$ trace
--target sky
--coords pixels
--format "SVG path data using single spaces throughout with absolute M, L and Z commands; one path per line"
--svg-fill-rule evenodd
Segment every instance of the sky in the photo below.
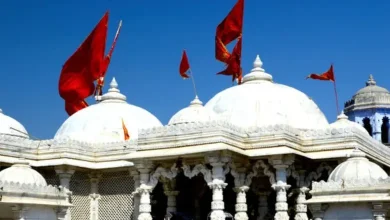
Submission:
M 205 103 L 216 94 L 232 85 L 230 77 L 215 75 L 225 66 L 215 60 L 214 45 L 215 28 L 223 19 L 237 0 L 94 0 L 71 0 L 63 1 L 43 0 L 37 1 L 15 0 L 13 1 L 0 1 L 0 25 L 2 30 L 0 36 L 0 83 L 0 107 L 4 113 L 20 121 L 32 136 L 41 139 L 52 138 L 60 126 L 68 117 L 64 109 L 64 102 L 58 93 L 58 81 L 62 65 L 77 48 L 94 27 L 106 10 L 110 11 L 109 28 L 107 48 L 111 43 L 120 19 L 124 20 L 122 30 L 105 80 L 110 82 L 112 77 L 116 77 L 121 92 L 126 95 L 129 103 L 143 108 L 149 111 L 166 124 L 177 111 L 187 106 L 194 97 L 191 81 L 179 78 L 178 69 L 182 51 L 186 49 L 195 79 L 200 99 Z M 373 1 L 361 0 L 350 1 L 330 0 L 315 1 L 311 0 L 287 0 L 273 1 L 245 0 L 242 61 L 244 74 L 249 72 L 258 53 L 264 63 L 263 68 L 272 75 L 275 82 L 293 87 L 303 92 L 313 99 L 332 123 L 336 118 L 336 106 L 332 82 L 305 80 L 307 74 L 325 72 L 333 62 L 335 72 L 340 106 L 354 95 L 356 91 L 364 86 L 371 73 L 379 85 L 390 89 L 388 82 L 390 50 L 390 1 L 380 0 Z M 89 99 L 90 104 L 95 102 Z

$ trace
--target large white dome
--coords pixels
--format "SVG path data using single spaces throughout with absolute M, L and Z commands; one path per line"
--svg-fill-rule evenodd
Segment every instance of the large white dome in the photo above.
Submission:
M 24 126 L 20 123 L 14 119 L 4 114 L 0 108 L 0 134 L 6 134 L 24 137 L 29 137 L 27 132 Z
M 329 125 L 327 119 L 315 103 L 305 94 L 291 87 L 279 84 L 273 82 L 272 76 L 264 71 L 260 58 L 258 55 L 254 63 L 254 67 L 249 74 L 245 75 L 243 79 L 243 84 L 229 88 L 216 95 L 204 106 L 214 112 L 220 120 L 224 120 L 242 128 L 261 127 L 277 124 L 286 124 L 296 128 L 305 129 L 309 129 L 324 128 Z
M 117 89 L 118 85 L 114 78 L 110 84 L 110 88 L 108 92 L 102 96 L 102 100 L 99 104 L 92 105 L 75 113 L 64 122 L 55 135 L 54 139 L 70 139 L 88 142 L 99 143 L 120 141 L 124 141 L 124 130 L 122 124 L 122 119 L 131 139 L 129 140 L 138 139 L 138 130 L 148 128 L 162 126 L 161 122 L 153 115 L 147 111 L 139 107 L 126 103 L 126 97 Z

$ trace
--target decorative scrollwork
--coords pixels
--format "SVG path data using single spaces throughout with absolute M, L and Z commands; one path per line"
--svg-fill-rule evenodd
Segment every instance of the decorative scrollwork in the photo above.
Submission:
M 245 185 L 249 186 L 251 184 L 252 180 L 252 178 L 258 176 L 258 171 L 261 167 L 264 171 L 264 175 L 268 176 L 269 178 L 270 183 L 273 184 L 276 182 L 275 179 L 275 174 L 270 170 L 270 166 L 267 164 L 265 164 L 263 160 L 259 160 L 253 165 L 252 169 L 252 173 L 251 171 L 247 176 L 245 181 Z
M 161 176 L 171 180 L 172 179 L 177 176 L 178 170 L 176 164 L 177 163 L 173 164 L 169 171 L 165 168 L 160 166 L 156 168 L 156 170 L 150 175 L 150 179 L 148 185 L 154 187 L 156 186 Z
M 193 169 L 191 170 L 190 166 L 186 164 L 183 164 L 182 168 L 185 176 L 191 179 L 192 178 L 200 173 L 203 174 L 204 180 L 208 183 L 212 182 L 212 173 L 205 165 L 201 164 L 195 165 Z
M 312 181 L 314 180 L 318 180 L 322 175 L 324 170 L 326 170 L 328 173 L 329 176 L 333 170 L 333 168 L 329 165 L 327 163 L 323 162 L 324 163 L 321 163 L 319 167 L 318 167 L 316 171 L 313 171 L 309 173 L 305 180 L 305 184 L 306 186 L 310 186 Z

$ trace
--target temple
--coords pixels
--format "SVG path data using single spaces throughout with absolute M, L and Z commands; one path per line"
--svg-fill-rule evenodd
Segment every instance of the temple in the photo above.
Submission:
M 35 140 L 30 138 L 24 126 L 9 116 L 5 109 L 0 115 L 0 220 L 161 220 L 165 219 L 178 220 L 219 220 L 224 219 L 247 220 L 309 220 L 384 220 L 390 218 L 390 179 L 388 175 L 390 164 L 389 129 L 390 94 L 386 89 L 379 87 L 371 75 L 365 87 L 357 92 L 345 105 L 344 111 L 333 121 L 329 122 L 313 100 L 297 89 L 274 82 L 273 76 L 265 71 L 259 55 L 254 61 L 252 70 L 243 77 L 243 83 L 226 89 L 218 93 L 205 104 L 196 96 L 187 107 L 180 110 L 164 125 L 152 114 L 143 108 L 130 104 L 132 97 L 128 98 L 120 92 L 118 83 L 113 79 L 107 92 L 100 97 L 99 102 L 73 114 L 62 125 L 51 140 Z M 122 121 L 123 121 L 131 138 L 125 142 Z

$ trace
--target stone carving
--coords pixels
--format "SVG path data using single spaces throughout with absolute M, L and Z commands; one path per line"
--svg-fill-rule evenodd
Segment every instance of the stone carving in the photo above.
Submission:
M 313 171 L 308 174 L 305 180 L 305 186 L 310 186 L 312 180 L 317 180 L 321 177 L 324 170 L 326 170 L 329 176 L 333 170 L 333 168 L 326 163 L 324 162 L 322 163 L 321 163 L 319 167 L 318 167 L 316 171 Z
M 380 180 L 375 179 L 371 179 L 367 181 L 365 180 L 355 180 L 351 181 L 347 180 L 335 181 L 330 181 L 326 182 L 324 181 L 316 182 L 312 182 L 312 191 L 310 192 L 325 191 L 339 191 L 349 188 L 347 189 L 357 188 L 372 187 L 389 186 L 390 184 L 390 178 L 385 178 L 387 179 L 378 179 Z
M 60 187 L 50 185 L 46 186 L 39 185 L 33 184 L 23 184 L 12 182 L 4 182 L 0 181 L 0 187 L 2 190 L 2 192 L 11 192 L 9 191 L 16 192 L 23 192 L 29 194 L 47 194 L 48 197 L 58 198 L 59 196 L 62 197 L 66 198 L 68 196 L 67 192 L 69 191 L 65 188 L 60 186 Z
M 245 181 L 245 185 L 250 186 L 251 182 L 252 182 L 252 178 L 258 176 L 258 171 L 261 167 L 264 171 L 264 175 L 268 176 L 269 178 L 270 183 L 273 184 L 275 183 L 275 174 L 270 170 L 270 166 L 267 164 L 262 160 L 258 160 L 253 166 L 252 168 L 252 172 L 250 172 L 247 176 Z
M 205 165 L 201 164 L 195 165 L 193 169 L 191 170 L 190 166 L 185 164 L 184 163 L 182 167 L 185 176 L 191 179 L 192 178 L 200 173 L 203 174 L 204 179 L 207 183 L 212 182 L 212 173 Z
M 150 180 L 148 184 L 148 185 L 153 187 L 154 188 L 157 184 L 160 178 L 160 177 L 164 177 L 170 180 L 177 176 L 178 170 L 176 163 L 174 164 L 173 164 L 169 171 L 166 168 L 162 167 L 161 166 L 156 168 L 156 169 L 150 176 Z

